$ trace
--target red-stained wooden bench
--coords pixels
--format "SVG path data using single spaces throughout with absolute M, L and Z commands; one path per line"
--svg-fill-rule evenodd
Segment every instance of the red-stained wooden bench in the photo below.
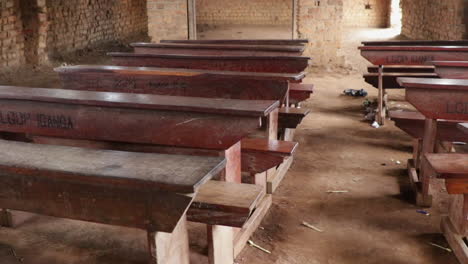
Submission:
M 384 41 L 367 41 L 361 42 L 365 46 L 463 46 L 468 45 L 468 41 L 466 40 L 388 40 Z
M 386 65 L 383 69 L 384 74 L 385 73 L 434 73 L 435 71 L 435 67 L 431 65 Z M 368 73 L 378 73 L 379 71 L 379 66 L 373 65 L 367 67 Z
M 289 104 L 291 105 L 300 106 L 300 103 L 309 99 L 311 95 L 314 91 L 314 85 L 312 84 L 292 83 L 290 83 L 289 88 Z
M 385 102 L 386 93 L 385 89 L 387 88 L 384 84 L 384 70 L 386 66 L 393 65 L 401 67 L 402 65 L 415 66 L 426 65 L 428 62 L 438 60 L 453 60 L 457 61 L 464 60 L 468 60 L 468 46 L 452 46 L 418 45 L 398 45 L 392 42 L 386 45 L 380 44 L 373 45 L 372 42 L 366 42 L 358 49 L 361 51 L 361 55 L 374 65 L 379 67 L 377 80 L 377 85 L 379 90 L 378 101 L 378 109 L 377 120 L 380 124 L 384 124 L 386 115 Z
M 438 78 L 438 75 L 435 73 L 425 73 L 408 72 L 410 73 L 404 72 L 384 72 L 381 76 L 379 73 L 367 73 L 363 75 L 364 80 L 369 84 L 378 89 L 379 89 L 379 79 L 382 75 L 383 81 L 383 86 L 386 89 L 400 89 L 404 88 L 400 86 L 397 81 L 397 78 L 403 77 L 418 78 Z
M 189 44 L 181 43 L 132 43 L 131 45 L 134 49 L 134 53 L 145 54 L 177 54 L 200 55 L 218 56 L 229 55 L 260 56 L 300 56 L 304 51 L 304 46 L 278 45 L 247 45 L 225 44 L 199 44 L 187 43 Z
M 304 45 L 310 42 L 306 39 L 215 39 L 211 40 L 161 40 L 160 43 L 183 43 L 204 44 L 225 44 L 248 45 Z
M 425 116 L 425 127 L 421 151 L 422 155 L 434 152 L 437 138 L 437 120 L 441 119 L 450 120 L 468 120 L 468 81 L 463 80 L 443 79 L 398 78 L 399 84 L 406 88 L 406 100 Z M 417 194 L 417 201 L 419 205 L 426 206 L 430 206 L 432 199 L 429 191 L 431 183 L 430 177 L 427 172 L 428 168 L 421 163 L 418 182 L 422 185 Z
M 468 61 L 433 61 L 429 63 L 435 66 L 435 71 L 441 78 L 454 79 L 468 79 Z
M 433 174 L 439 178 L 444 179 L 447 191 L 451 197 L 448 216 L 442 217 L 441 225 L 441 229 L 450 246 L 453 250 L 460 263 L 468 263 L 468 247 L 466 240 L 468 237 L 468 154 L 452 153 L 448 154 L 426 154 L 424 161 L 428 168 L 428 173 Z
M 149 54 L 122 53 L 114 52 L 109 54 L 116 65 L 123 66 L 151 67 L 177 68 L 211 70 L 231 71 L 254 72 L 287 73 L 299 73 L 304 71 L 308 66 L 310 58 L 302 56 L 246 56 L 236 55 L 228 56 L 212 56 L 190 55 L 177 55 L 167 54 L 163 55 Z
M 27 134 L 27 139 L 37 143 L 55 144 L 142 152 L 158 152 L 153 149 L 159 149 L 161 153 L 185 152 L 195 148 L 200 149 L 200 156 L 215 156 L 224 155 L 227 161 L 223 177 L 226 181 L 240 182 L 240 139 L 253 132 L 259 127 L 261 119 L 278 107 L 278 101 L 246 101 L 238 100 L 132 94 L 15 87 L 0 87 L 0 132 Z M 251 216 L 255 218 L 265 213 L 271 202 L 271 197 L 265 197 L 259 205 L 267 207 L 258 208 L 258 212 Z M 213 232 L 211 248 L 215 250 L 222 250 L 213 246 L 220 238 L 219 232 Z M 9 204 L 1 207 L 20 209 Z M 154 239 L 150 235 L 149 240 L 154 247 Z M 153 258 L 159 258 L 152 248 Z M 185 231 L 178 231 L 183 239 Z M 233 255 L 228 254 L 227 259 L 233 259 Z M 89 145 L 81 143 L 84 139 Z M 181 229 L 186 223 L 180 223 Z M 9 215 L 4 210 L 2 215 Z
M 413 154 L 413 158 L 408 161 L 408 174 L 412 180 L 412 182 L 418 182 L 418 173 L 417 168 L 420 168 L 421 154 L 422 140 L 424 136 L 425 116 L 418 112 L 412 111 L 389 111 L 389 116 L 392 121 L 394 121 L 396 126 L 414 138 Z M 468 135 L 462 132 L 458 127 L 459 121 L 438 119 L 437 122 L 437 132 L 436 139 L 439 144 L 436 143 L 435 152 L 444 152 L 451 151 L 451 142 L 468 142 Z

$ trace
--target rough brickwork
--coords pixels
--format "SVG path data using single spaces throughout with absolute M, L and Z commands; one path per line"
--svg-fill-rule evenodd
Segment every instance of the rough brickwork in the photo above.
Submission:
M 143 0 L 47 0 L 47 8 L 49 27 L 47 35 L 47 44 L 49 53 L 54 54 L 62 54 L 92 46 L 106 41 L 127 39 L 141 34 L 147 32 L 146 0 Z
M 344 25 L 350 27 L 387 27 L 389 24 L 389 18 L 390 14 L 391 0 L 344 0 Z
M 188 39 L 188 27 L 187 0 L 147 0 L 148 22 L 148 32 L 153 42 L 157 42 L 162 39 Z
M 445 0 L 441 1 L 427 0 L 402 0 L 401 4 L 403 12 L 403 25 L 402 34 L 413 39 L 444 40 L 451 40 L 462 39 L 466 37 L 465 15 L 464 14 L 466 2 L 465 0 Z
M 0 67 L 11 66 L 15 66 L 19 65 L 24 62 L 24 56 L 23 52 L 24 46 L 23 38 L 21 36 L 22 28 L 22 24 L 20 18 L 19 2 L 16 0 L 1 0 L 0 3 Z
M 298 37 L 310 39 L 310 42 L 304 54 L 312 57 L 312 65 L 328 67 L 332 67 L 344 64 L 344 56 L 338 56 L 341 41 L 343 25 L 343 2 L 348 0 L 298 0 L 297 17 L 297 25 Z
M 197 0 L 197 24 L 202 26 L 207 25 L 211 26 L 222 25 L 291 25 L 292 21 L 292 0 Z

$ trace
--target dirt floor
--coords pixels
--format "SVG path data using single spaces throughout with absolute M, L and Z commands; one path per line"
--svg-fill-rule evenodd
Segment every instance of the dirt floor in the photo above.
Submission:
M 405 169 L 407 159 L 411 157 L 411 139 L 390 122 L 384 127 L 375 129 L 363 120 L 363 98 L 352 98 L 341 95 L 344 89 L 368 89 L 370 99 L 376 98 L 376 91 L 365 84 L 359 73 L 341 74 L 314 72 L 309 75 L 306 82 L 315 84 L 315 94 L 303 106 L 311 109 L 311 113 L 303 122 L 297 131 L 296 137 L 300 144 L 293 166 L 279 188 L 274 195 L 274 204 L 261 226 L 252 237 L 253 241 L 272 252 L 268 254 L 251 247 L 247 246 L 236 261 L 239 264 L 387 264 L 458 264 L 453 254 L 428 244 L 433 243 L 443 246 L 448 246 L 439 229 L 440 216 L 446 212 L 447 198 L 443 189 L 438 189 L 434 208 L 429 210 L 430 216 L 419 214 L 409 194 L 408 178 Z M 127 264 L 146 264 L 146 236 L 143 231 L 47 217 L 20 214 L 19 225 L 14 229 L 0 228 L 0 264 L 82 264 L 112 263 Z M 49 66 L 20 73 L 15 71 L 0 75 L 0 84 L 49 87 L 58 87 L 60 83 L 52 68 L 63 62 L 56 62 Z M 200 225 L 191 224 L 192 264 L 207 263 L 204 232 Z M 118 50 L 122 47 L 92 51 L 92 56 L 79 56 L 69 59 L 73 63 L 105 63 L 107 59 L 103 59 L 104 50 Z M 324 231 L 318 232 L 301 225 L 304 220 Z M 399 106 L 403 93 L 396 92 L 391 97 Z M 348 192 L 344 193 L 326 193 L 338 190 Z

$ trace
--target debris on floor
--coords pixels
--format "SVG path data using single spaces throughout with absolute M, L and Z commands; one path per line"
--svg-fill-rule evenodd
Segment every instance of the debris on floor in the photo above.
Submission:
M 431 245 L 435 247 L 439 248 L 448 252 L 452 252 L 452 249 L 446 247 L 433 243 L 430 242 L 429 245 Z
M 377 129 L 378 128 L 380 128 L 380 126 L 378 122 L 376 121 L 374 121 L 371 126 Z
M 416 212 L 420 214 L 427 215 L 425 216 L 430 216 L 430 213 L 428 211 L 422 210 L 417 210 Z
M 255 248 L 260 250 L 268 254 L 272 254 L 270 253 L 272 252 L 258 245 L 251 240 L 248 240 L 248 245 Z
M 304 221 L 303 220 L 302 225 L 318 232 L 322 232 L 324 231 L 320 229 Z

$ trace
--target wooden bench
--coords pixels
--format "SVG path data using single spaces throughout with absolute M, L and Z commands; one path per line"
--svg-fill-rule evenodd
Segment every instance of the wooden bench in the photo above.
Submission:
M 466 61 L 434 61 L 430 62 L 435 66 L 435 71 L 441 78 L 454 79 L 468 79 L 468 62 Z
M 292 83 L 290 83 L 289 88 L 289 104 L 291 105 L 300 106 L 300 103 L 310 98 L 310 97 L 314 90 L 314 85 L 312 84 Z
M 225 44 L 248 45 L 304 45 L 310 42 L 306 39 L 217 39 L 213 40 L 161 40 L 160 43 L 183 43 L 204 44 Z
M 379 89 L 379 79 L 382 75 L 384 89 L 401 89 L 404 88 L 400 86 L 397 81 L 397 78 L 403 77 L 418 78 L 438 78 L 438 75 L 435 73 L 428 73 L 422 72 L 424 73 L 409 72 L 411 73 L 403 72 L 385 72 L 381 75 L 377 73 L 368 73 L 363 75 L 365 81 L 369 84 L 378 89 Z
M 434 152 L 437 138 L 437 120 L 443 119 L 448 120 L 468 120 L 468 81 L 463 80 L 441 79 L 403 78 L 397 79 L 401 86 L 406 87 L 406 100 L 425 116 L 424 134 L 421 151 L 422 155 Z M 432 199 L 429 191 L 431 182 L 430 177 L 427 172 L 428 168 L 421 163 L 418 182 L 422 185 L 417 194 L 417 201 L 419 205 L 426 206 L 430 206 Z
M 361 42 L 365 46 L 463 46 L 468 45 L 468 41 L 466 40 L 388 40 L 384 41 L 367 41 Z
M 370 42 L 364 42 L 363 46 L 359 47 L 362 56 L 374 65 L 379 67 L 378 74 L 378 80 L 377 85 L 379 90 L 378 101 L 378 112 L 376 119 L 380 124 L 384 124 L 386 115 L 385 102 L 386 94 L 384 82 L 384 68 L 389 65 L 402 65 L 415 66 L 426 65 L 428 62 L 438 60 L 468 60 L 468 46 L 426 46 L 404 45 L 396 46 L 391 44 L 383 45 L 374 45 Z
M 304 50 L 304 46 L 280 45 L 247 45 L 225 44 L 210 44 L 178 43 L 132 43 L 131 45 L 134 49 L 134 53 L 145 54 L 176 54 L 199 55 L 219 56 L 228 55 L 260 56 L 301 56 Z
M 426 154 L 425 159 L 429 172 L 436 175 L 439 178 L 444 178 L 447 191 L 451 195 L 451 199 L 449 207 L 449 215 L 443 217 L 441 223 L 441 229 L 450 246 L 453 250 L 460 263 L 468 263 L 468 246 L 465 242 L 468 236 L 468 154 Z
M 0 87 L 0 131 L 33 135 L 32 140 L 38 143 L 74 145 L 92 148 L 121 149 L 142 152 L 153 152 L 164 149 L 169 153 L 188 151 L 193 156 L 192 148 L 200 149 L 199 154 L 219 156 L 219 151 L 223 151 L 227 160 L 224 175 L 225 181 L 240 182 L 240 139 L 251 133 L 259 127 L 261 119 L 279 105 L 277 101 L 250 101 L 219 99 L 194 98 L 182 97 L 64 90 L 58 89 L 25 88 L 19 87 Z M 213 244 L 220 239 L 219 235 L 211 240 Z M 268 206 L 272 203 L 262 202 L 260 206 Z M 266 214 L 266 209 L 262 207 L 258 210 Z M 88 144 L 82 144 L 82 140 L 89 140 Z M 230 123 L 237 128 L 225 126 Z M 266 202 L 272 198 L 265 197 Z M 96 139 L 100 145 L 96 145 Z
M 409 135 L 414 138 L 413 153 L 413 158 L 409 160 L 407 164 L 408 168 L 408 174 L 413 183 L 413 188 L 419 182 L 418 169 L 420 167 L 421 155 L 422 140 L 424 136 L 425 118 L 421 113 L 412 111 L 390 111 L 389 114 L 390 119 L 395 122 L 395 125 Z M 457 126 L 459 121 L 451 120 L 441 120 L 437 120 L 437 133 L 436 138 L 438 143 L 435 148 L 435 152 L 446 152 L 451 151 L 452 142 L 468 142 L 468 135 L 459 130 Z
M 212 70 L 231 71 L 254 72 L 287 73 L 298 73 L 302 72 L 308 67 L 309 57 L 299 56 L 220 56 L 181 55 L 166 54 L 166 55 L 147 54 L 119 53 L 108 53 L 116 65 L 121 66 L 152 67 L 177 68 Z
M 185 214 L 200 186 L 220 172 L 225 164 L 225 159 L 217 157 L 203 157 L 137 153 L 102 150 L 96 150 L 59 146 L 52 146 L 0 140 L 0 147 L 5 150 L 0 158 L 0 207 L 63 218 L 142 229 L 148 232 L 149 263 L 189 263 L 188 244 Z M 3 210 L 2 217 L 7 217 L 8 213 Z
M 435 67 L 430 65 L 386 65 L 383 69 L 384 74 L 385 73 L 434 73 L 435 71 Z M 379 71 L 379 66 L 373 65 L 367 67 L 368 73 L 378 73 Z

